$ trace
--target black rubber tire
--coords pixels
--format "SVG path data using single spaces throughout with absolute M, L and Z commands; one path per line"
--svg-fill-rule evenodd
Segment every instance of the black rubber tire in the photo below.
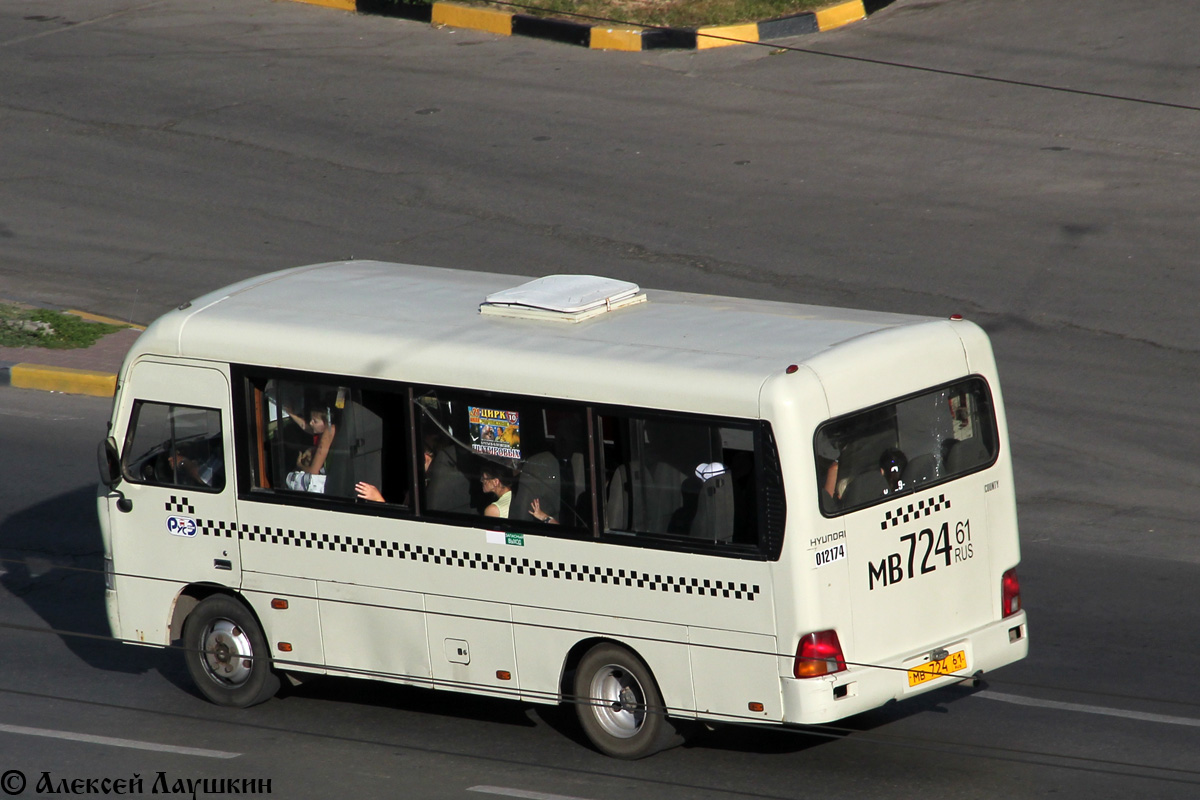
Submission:
M 585 654 L 577 666 L 574 683 L 576 710 L 582 728 L 587 737 L 598 750 L 612 757 L 630 760 L 640 759 L 682 743 L 683 738 L 666 716 L 660 692 L 650 671 L 637 656 L 625 648 L 611 643 L 603 643 L 595 646 Z
M 235 598 L 217 593 L 200 602 L 184 622 L 182 638 L 188 670 L 196 686 L 204 696 L 217 705 L 245 708 L 263 702 L 275 695 L 280 686 L 279 678 L 271 666 L 268 644 L 256 619 L 249 609 Z

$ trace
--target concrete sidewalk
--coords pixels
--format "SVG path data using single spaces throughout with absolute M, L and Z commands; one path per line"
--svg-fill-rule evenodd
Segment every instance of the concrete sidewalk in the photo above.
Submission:
M 0 347 L 0 386 L 110 397 L 114 394 L 117 376 L 126 354 L 141 333 L 141 328 L 127 328 L 104 336 L 90 347 L 62 350 L 32 347 L 22 348 Z M 106 323 L 118 321 L 105 319 Z

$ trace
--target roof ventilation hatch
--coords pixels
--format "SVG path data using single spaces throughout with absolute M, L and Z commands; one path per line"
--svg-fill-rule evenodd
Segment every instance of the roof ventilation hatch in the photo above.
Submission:
M 646 296 L 637 284 L 598 276 L 586 275 L 549 275 L 487 296 L 480 307 L 480 313 L 486 315 L 569 322 L 578 322 L 646 301 Z

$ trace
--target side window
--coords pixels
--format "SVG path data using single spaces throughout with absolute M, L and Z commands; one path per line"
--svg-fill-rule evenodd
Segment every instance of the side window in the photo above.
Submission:
M 405 399 L 402 393 L 361 388 L 348 381 L 337 382 L 284 378 L 249 379 L 248 398 L 250 458 L 254 489 L 338 497 L 349 500 L 365 499 L 402 505 L 408 502 L 409 484 L 407 463 Z
M 498 517 L 518 522 L 543 523 L 558 526 L 560 533 L 590 528 L 591 522 L 589 497 L 585 410 L 580 407 L 534 399 L 438 389 L 422 391 L 415 403 L 421 447 L 423 510 L 434 515 L 442 514 Z
M 604 446 L 604 518 L 606 531 L 684 538 L 692 541 L 722 544 L 757 544 L 759 521 L 755 429 L 749 426 L 612 414 L 601 416 L 599 425 Z
M 197 488 L 216 492 L 224 489 L 225 479 L 220 411 L 214 409 L 136 401 L 124 449 L 123 466 L 125 478 L 131 482 L 154 485 Z
M 838 419 L 821 426 L 815 438 L 818 489 L 823 513 L 830 516 L 870 505 L 882 498 L 921 490 L 925 485 L 951 479 L 991 464 L 998 452 L 997 430 L 988 387 L 982 379 L 973 378 Z

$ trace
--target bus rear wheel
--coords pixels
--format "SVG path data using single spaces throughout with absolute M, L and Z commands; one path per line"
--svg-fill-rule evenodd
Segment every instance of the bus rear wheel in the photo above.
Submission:
M 279 689 L 279 678 L 271 667 L 267 642 L 254 616 L 246 606 L 232 597 L 218 594 L 204 599 L 188 616 L 183 627 L 183 642 L 188 670 L 195 684 L 203 695 L 215 704 L 233 707 L 247 707 L 263 702 L 273 696 Z
M 661 695 L 648 668 L 630 651 L 617 645 L 608 643 L 595 646 L 584 655 L 576 670 L 574 686 L 577 715 L 585 734 L 597 749 L 609 756 L 625 759 L 640 759 L 680 743 L 684 740 L 666 717 Z

